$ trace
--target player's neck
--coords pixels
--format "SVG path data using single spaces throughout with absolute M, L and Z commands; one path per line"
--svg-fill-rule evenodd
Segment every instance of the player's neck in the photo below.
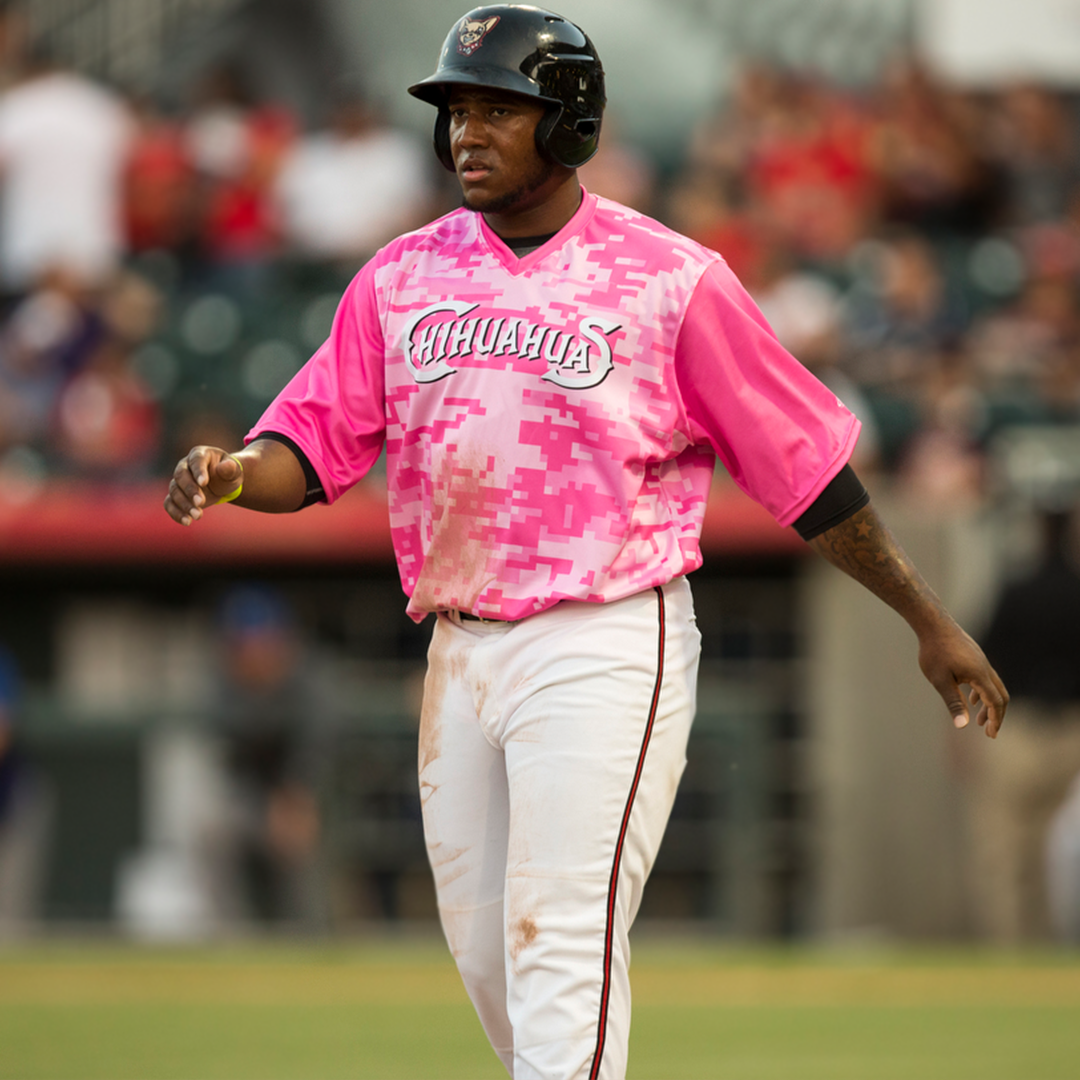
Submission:
M 485 222 L 500 238 L 528 237 L 555 233 L 568 223 L 577 211 L 583 198 L 583 191 L 578 182 L 576 172 L 571 171 L 565 178 L 543 201 L 511 211 L 484 214 Z

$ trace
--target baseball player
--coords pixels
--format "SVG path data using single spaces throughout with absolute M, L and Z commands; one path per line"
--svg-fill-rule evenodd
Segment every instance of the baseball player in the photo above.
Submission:
M 514 1080 L 620 1077 L 625 1073 L 630 1009 L 628 935 L 675 796 L 693 714 L 699 643 L 686 574 L 701 565 L 698 539 L 716 457 L 745 491 L 896 609 L 919 635 L 921 665 L 961 727 L 969 717 L 960 684 L 970 684 L 978 721 L 994 737 L 1008 696 L 979 649 L 951 618 L 884 527 L 848 463 L 859 432 L 857 420 L 782 347 L 720 256 L 627 208 L 584 192 L 574 171 L 596 152 L 605 100 L 602 66 L 591 40 L 571 22 L 538 8 L 499 4 L 470 11 L 451 28 L 434 74 L 409 90 L 436 107 L 435 151 L 460 182 L 464 207 L 387 245 L 361 270 L 344 294 L 328 340 L 274 401 L 238 452 L 197 446 L 177 465 L 164 506 L 177 523 L 192 525 L 217 501 L 278 513 L 337 498 L 386 451 L 391 533 L 411 617 L 435 617 L 419 737 L 420 786 L 425 832 L 445 935 L 491 1043 Z

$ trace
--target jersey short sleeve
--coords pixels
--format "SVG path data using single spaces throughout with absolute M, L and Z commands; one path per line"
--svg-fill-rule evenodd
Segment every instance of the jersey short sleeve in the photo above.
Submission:
M 724 262 L 717 260 L 704 271 L 690 299 L 676 345 L 674 371 L 690 437 L 694 444 L 711 446 L 737 485 L 785 526 L 795 521 L 846 464 L 858 438 L 860 422 L 817 378 L 783 348 L 755 304 Z
M 372 267 L 369 263 L 347 288 L 336 313 L 328 339 L 280 393 L 246 437 L 246 443 L 267 430 L 289 437 L 304 454 L 319 477 L 328 503 L 334 501 L 367 473 L 382 452 L 386 426 L 384 398 L 385 371 L 383 334 L 376 303 Z

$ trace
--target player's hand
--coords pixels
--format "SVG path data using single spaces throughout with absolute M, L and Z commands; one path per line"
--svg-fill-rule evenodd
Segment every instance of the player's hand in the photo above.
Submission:
M 164 504 L 165 511 L 180 525 L 189 526 L 201 518 L 204 509 L 236 491 L 243 479 L 243 469 L 240 463 L 226 451 L 217 447 L 197 446 L 177 463 Z
M 1003 683 L 976 642 L 957 625 L 952 623 L 920 638 L 919 663 L 925 676 L 942 696 L 957 728 L 965 727 L 969 722 L 969 706 L 961 689 L 962 684 L 971 687 L 970 706 L 978 723 L 989 737 L 996 738 L 1002 724 L 1009 701 L 1009 695 Z

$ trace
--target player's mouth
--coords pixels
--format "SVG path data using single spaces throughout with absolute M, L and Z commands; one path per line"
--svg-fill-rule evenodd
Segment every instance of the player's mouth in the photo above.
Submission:
M 471 183 L 479 182 L 486 178 L 493 171 L 491 166 L 482 160 L 474 157 L 466 158 L 459 166 L 458 171 L 461 179 Z

